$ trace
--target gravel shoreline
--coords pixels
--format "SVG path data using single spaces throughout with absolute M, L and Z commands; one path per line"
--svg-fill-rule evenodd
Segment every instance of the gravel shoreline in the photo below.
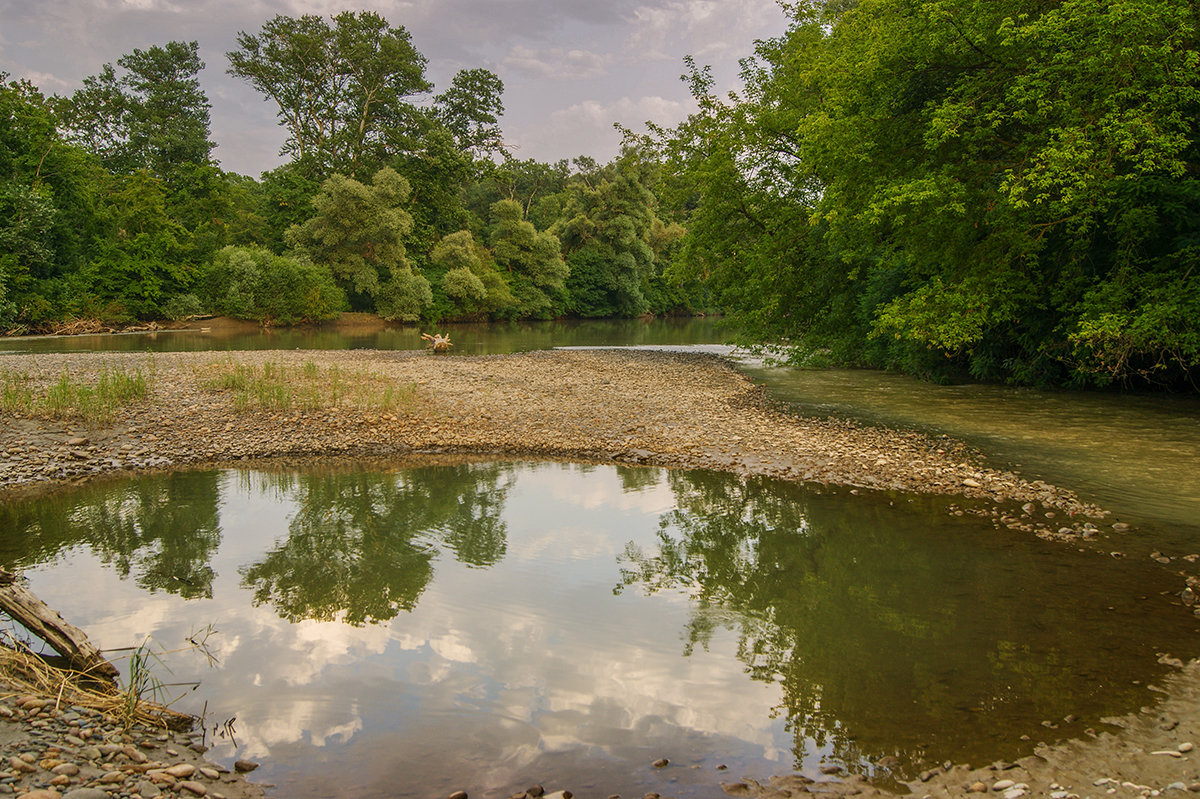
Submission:
M 168 353 L 70 353 L 2 356 L 0 368 L 47 386 L 65 373 L 84 383 L 110 369 L 139 370 L 152 375 L 150 396 L 101 425 L 10 416 L 0 419 L 0 499 L 110 474 L 254 462 L 283 464 L 319 457 L 401 457 L 425 452 L 631 463 L 724 471 L 867 490 L 939 494 L 963 498 L 949 510 L 989 517 L 996 527 L 1061 540 L 1093 538 L 1114 527 L 1107 511 L 1080 501 L 1071 491 L 984 466 L 981 458 L 957 441 L 833 420 L 809 419 L 773 408 L 760 388 L 717 357 L 637 351 L 545 351 L 511 355 L 434 357 L 425 353 L 359 350 Z M 1120 736 L 1103 733 L 1069 744 L 1038 748 L 1035 757 L 976 770 L 951 764 L 928 772 L 910 786 L 917 796 L 949 796 L 992 790 L 1010 799 L 1027 794 L 1066 799 L 1071 796 L 1151 795 L 1169 788 L 1200 790 L 1200 776 L 1183 736 L 1200 736 L 1200 666 L 1182 664 L 1164 707 L 1126 719 Z M 214 376 L 235 366 L 261 368 L 268 363 L 292 371 L 337 369 L 346 379 L 415 389 L 411 402 L 382 410 L 348 404 L 277 411 L 239 408 L 232 391 L 213 388 Z M 856 777 L 809 783 L 794 775 L 765 784 L 732 781 L 723 787 L 732 796 L 780 797 L 802 792 L 887 795 Z M 1173 727 L 1156 719 L 1174 713 Z
M 724 361 L 714 356 L 650 352 L 546 351 L 501 356 L 437 357 L 415 351 L 265 351 L 222 353 L 71 353 L 3 356 L 0 367 L 47 386 L 65 373 L 83 383 L 109 369 L 153 373 L 151 398 L 118 413 L 110 423 L 90 429 L 78 423 L 7 417 L 0 425 L 0 494 L 13 488 L 90 477 L 113 472 L 227 463 L 233 461 L 342 456 L 398 456 L 410 453 L 444 452 L 636 463 L 773 476 L 791 480 L 857 488 L 957 495 L 976 501 L 1001 525 L 1051 538 L 1091 537 L 1107 514 L 1067 490 L 980 465 L 979 458 L 958 442 L 833 420 L 803 418 L 770 408 L 762 390 Z M 278 411 L 236 409 L 233 393 L 207 387 L 216 373 L 233 365 L 260 368 L 267 363 L 292 370 L 337 368 L 344 375 L 385 385 L 415 387 L 416 400 L 408 406 L 386 412 L 350 406 Z

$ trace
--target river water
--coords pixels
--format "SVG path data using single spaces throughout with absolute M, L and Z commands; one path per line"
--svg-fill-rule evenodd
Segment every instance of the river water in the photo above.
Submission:
M 835 414 L 966 438 L 997 465 L 1020 464 L 1023 473 L 1077 488 L 1138 526 L 1085 551 L 996 531 L 980 519 L 947 515 L 945 499 L 842 491 L 713 473 L 467 459 L 343 465 L 297 471 L 215 470 L 107 481 L 0 507 L 0 565 L 25 571 L 35 592 L 107 648 L 152 641 L 169 649 L 211 625 L 215 668 L 195 650 L 163 656 L 173 682 L 200 681 L 176 707 L 206 714 L 214 758 L 263 760 L 257 776 L 288 797 L 507 795 L 537 781 L 590 796 L 712 796 L 719 782 L 836 764 L 887 782 L 948 759 L 982 764 L 1027 753 L 1033 742 L 1075 735 L 1155 701 L 1149 686 L 1166 674 L 1157 653 L 1196 656 L 1196 620 L 1173 599 L 1187 561 L 1155 562 L 1151 549 L 1178 555 L 1197 550 L 1197 405 L 1190 399 L 1030 392 L 993 387 L 938 387 L 866 371 L 795 372 L 744 359 L 741 366 L 780 400 L 808 413 Z M 721 335 L 706 319 L 681 323 L 551 324 L 451 332 L 461 351 L 510 351 L 565 344 L 717 348 Z M 384 346 L 377 333 L 366 340 L 287 338 L 290 346 Z M 153 347 L 197 348 L 195 337 L 156 335 Z M 285 345 L 274 335 L 214 348 Z M 131 336 L 92 345 L 136 350 Z

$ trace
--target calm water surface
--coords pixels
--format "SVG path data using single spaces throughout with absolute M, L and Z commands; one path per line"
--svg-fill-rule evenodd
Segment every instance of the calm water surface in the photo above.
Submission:
M 301 328 L 255 329 L 249 332 L 224 329 L 51 337 L 0 338 L 0 352 L 142 351 L 214 351 L 280 349 L 361 349 L 416 350 L 426 349 L 417 326 L 337 327 L 332 325 Z M 685 318 L 535 321 L 503 323 L 443 325 L 439 330 L 449 333 L 454 344 L 453 354 L 493 354 L 544 349 L 563 346 L 665 346 L 721 343 L 724 334 L 718 331 L 718 320 L 710 317 Z
M 537 780 L 590 796 L 655 792 L 683 797 L 713 794 L 719 780 L 837 764 L 870 775 L 881 757 L 896 756 L 895 776 L 908 777 L 944 759 L 981 763 L 1022 754 L 1020 735 L 1039 740 L 1074 734 L 1154 700 L 1146 686 L 1163 676 L 1156 652 L 1193 656 L 1194 618 L 1171 607 L 1156 589 L 1178 579 L 1148 559 L 1113 568 L 1110 557 L 1002 534 L 970 517 L 950 518 L 933 498 L 817 492 L 792 484 L 711 473 L 600 466 L 449 461 L 408 467 L 330 468 L 297 472 L 193 471 L 98 484 L 0 507 L 0 564 L 29 574 L 32 590 L 108 648 L 150 639 L 169 648 L 211 623 L 215 668 L 194 652 L 169 656 L 170 680 L 203 682 L 177 706 L 198 713 L 207 700 L 209 727 L 235 717 L 233 738 L 217 736 L 216 758 L 264 760 L 257 776 L 286 797 L 429 797 L 465 788 L 474 796 L 505 796 Z M 1081 720 L 1050 731 L 1041 724 L 1070 714 Z M 673 762 L 661 772 L 648 765 L 661 756 Z

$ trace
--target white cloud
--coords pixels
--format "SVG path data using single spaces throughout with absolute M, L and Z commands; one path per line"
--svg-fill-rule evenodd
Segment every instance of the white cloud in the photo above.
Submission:
M 505 57 L 502 63 L 504 67 L 535 77 L 559 80 L 569 80 L 599 77 L 605 75 L 613 59 L 611 55 L 601 54 L 579 49 L 565 50 L 561 48 L 551 48 L 544 50 L 535 50 L 516 44 Z
M 678 61 L 684 54 L 690 54 L 701 60 L 748 55 L 753 39 L 776 34 L 783 30 L 786 20 L 776 0 L 738 0 L 734 2 L 711 0 L 669 0 L 663 3 L 642 5 L 633 10 L 628 20 L 631 31 L 626 51 L 652 58 Z

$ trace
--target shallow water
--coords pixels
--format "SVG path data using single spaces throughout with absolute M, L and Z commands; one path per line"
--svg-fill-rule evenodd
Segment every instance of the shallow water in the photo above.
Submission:
M 70 352 L 103 351 L 140 352 L 261 350 L 272 349 L 354 349 L 421 350 L 427 348 L 418 326 L 371 326 L 359 327 L 332 324 L 309 327 L 268 329 L 210 329 L 120 334 L 0 338 L 0 356 L 6 352 Z M 711 317 L 687 317 L 683 318 L 537 321 L 477 324 L 449 324 L 436 328 L 449 334 L 454 344 L 451 354 L 497 354 L 572 346 L 664 346 L 721 343 L 725 334 L 718 330 L 719 321 Z
M 747 362 L 742 367 L 755 379 L 765 384 L 772 396 L 805 415 L 839 415 L 872 423 L 952 436 L 975 445 L 993 465 L 1073 489 L 1087 500 L 1095 501 L 1141 528 L 1134 539 L 1144 542 L 1143 548 L 1167 548 L 1177 555 L 1200 551 L 1200 397 L 1086 392 L 1049 392 L 990 385 L 936 386 L 902 375 L 863 370 L 803 370 L 764 367 Z
M 206 715 L 219 760 L 264 760 L 256 776 L 289 797 L 428 797 L 466 788 L 473 796 L 506 796 L 536 781 L 590 796 L 655 792 L 681 797 L 713 795 L 718 781 L 837 764 L 871 775 L 884 755 L 899 758 L 893 776 L 908 777 L 943 759 L 981 763 L 1023 755 L 1022 734 L 1041 741 L 1070 735 L 1153 701 L 1147 686 L 1164 674 L 1156 653 L 1192 656 L 1195 620 L 1159 593 L 1179 579 L 1151 560 L 1113 564 L 1108 556 L 996 532 L 977 518 L 948 516 L 938 499 L 816 491 L 780 481 L 661 469 L 453 460 L 408 467 L 323 468 L 299 472 L 202 471 L 94 484 L 0 507 L 0 564 L 25 571 L 35 592 L 105 647 L 133 645 L 147 637 L 170 649 L 210 624 L 220 631 L 207 640 L 217 667 L 193 651 L 164 657 L 172 681 L 203 681 L 176 706 Z M 662 756 L 673 762 L 661 771 L 649 765 Z

